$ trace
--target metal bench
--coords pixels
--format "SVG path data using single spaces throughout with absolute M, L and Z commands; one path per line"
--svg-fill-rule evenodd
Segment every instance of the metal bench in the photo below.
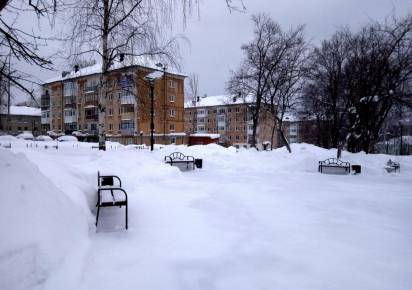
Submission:
M 165 163 L 170 164 L 172 167 L 174 163 L 175 164 L 186 164 L 186 167 L 189 168 L 189 165 L 192 165 L 193 169 L 195 169 L 195 158 L 192 156 L 187 156 L 179 152 L 175 152 L 166 157 L 165 155 L 164 161 L 165 159 Z
M 125 225 L 126 231 L 128 228 L 128 200 L 126 191 L 122 187 L 121 179 L 115 175 L 100 175 L 100 172 L 98 172 L 98 188 L 97 192 L 98 194 L 98 198 L 96 206 L 97 207 L 96 222 L 96 226 L 98 225 L 99 215 L 101 207 L 108 207 L 119 206 L 120 208 L 125 205 Z
M 350 163 L 348 162 L 344 162 L 338 159 L 334 158 L 330 158 L 323 161 L 319 161 L 318 171 L 321 173 L 330 174 L 350 174 Z
M 398 172 L 396 171 L 400 172 L 400 164 L 399 162 L 395 162 L 390 159 L 389 160 L 386 165 L 385 168 L 387 171 L 388 172 Z

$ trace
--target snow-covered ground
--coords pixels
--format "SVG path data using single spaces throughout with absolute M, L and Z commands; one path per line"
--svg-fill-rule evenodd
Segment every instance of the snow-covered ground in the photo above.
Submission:
M 322 175 L 317 172 L 317 161 L 336 156 L 336 150 L 325 150 L 307 144 L 293 145 L 291 155 L 284 149 L 266 152 L 222 148 L 216 145 L 186 147 L 170 145 L 152 152 L 110 143 L 105 153 L 91 148 L 91 144 L 61 141 L 57 150 L 52 147 L 57 142 L 29 142 L 3 138 L 0 143 L 12 142 L 12 149 L 0 148 L 0 290 L 36 289 L 146 289 L 236 289 L 392 289 L 412 289 L 412 157 L 390 157 L 401 164 L 401 173 L 387 173 L 383 168 L 390 156 L 343 153 L 342 160 L 362 165 L 362 175 Z M 97 230 L 94 225 L 97 175 L 98 170 L 119 175 L 129 196 L 129 231 L 119 230 L 123 225 L 124 210 L 116 208 L 102 209 L 101 224 Z M 177 151 L 203 159 L 203 170 L 183 171 L 163 163 L 164 156 Z

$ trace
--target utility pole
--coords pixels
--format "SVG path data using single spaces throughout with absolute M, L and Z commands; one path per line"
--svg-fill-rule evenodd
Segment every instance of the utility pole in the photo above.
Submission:
M 150 141 L 151 151 L 155 150 L 154 149 L 154 80 L 150 80 L 149 83 L 150 81 L 151 100 L 151 113 L 150 134 Z
M 10 81 L 11 75 L 11 50 L 9 53 L 9 54 L 8 75 L 9 73 L 8 82 L 8 95 L 7 112 L 7 132 L 10 133 L 10 111 L 11 93 L 11 85 Z

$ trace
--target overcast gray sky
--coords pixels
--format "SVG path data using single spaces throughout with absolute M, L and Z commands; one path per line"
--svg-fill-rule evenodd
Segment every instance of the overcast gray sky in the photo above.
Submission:
M 190 40 L 190 45 L 182 44 L 182 71 L 188 75 L 193 71 L 199 75 L 200 94 L 216 95 L 225 93 L 225 84 L 228 79 L 230 70 L 235 70 L 239 65 L 242 55 L 240 46 L 253 38 L 252 32 L 253 28 L 250 15 L 262 12 L 268 13 L 285 29 L 301 24 L 306 24 L 306 33 L 308 40 L 315 44 L 331 35 L 340 26 L 348 25 L 351 29 L 356 29 L 371 19 L 380 21 L 392 13 L 401 16 L 412 12 L 412 0 L 244 0 L 247 10 L 243 13 L 231 12 L 226 8 L 224 0 L 202 0 L 200 7 L 200 18 L 195 15 L 187 20 L 186 28 L 182 28 L 182 22 L 179 18 L 175 27 L 176 34 L 183 34 Z M 26 67 L 25 70 L 34 72 L 42 80 L 52 77 L 59 72 L 41 71 L 32 67 Z M 49 53 L 56 49 L 55 45 L 51 44 L 45 49 Z M 25 18 L 26 26 L 30 26 L 36 21 Z M 17 97 L 15 101 L 22 99 Z
M 203 0 L 200 11 L 200 19 L 194 18 L 188 24 L 184 34 L 191 40 L 191 48 L 183 50 L 183 71 L 187 73 L 195 72 L 199 74 L 200 94 L 216 95 L 224 93 L 225 83 L 228 79 L 230 70 L 234 70 L 238 67 L 242 55 L 240 46 L 253 38 L 253 28 L 250 15 L 262 12 L 269 13 L 284 29 L 301 24 L 306 24 L 306 34 L 309 40 L 314 44 L 331 35 L 338 27 L 347 25 L 354 30 L 371 19 L 382 20 L 393 12 L 397 15 L 404 15 L 412 12 L 412 0 L 244 0 L 247 9 L 246 13 L 229 13 L 222 5 L 223 0 Z

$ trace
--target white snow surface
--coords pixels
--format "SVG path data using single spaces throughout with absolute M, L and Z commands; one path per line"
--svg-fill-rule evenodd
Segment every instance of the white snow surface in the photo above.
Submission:
M 26 146 L 27 141 L 15 140 L 11 149 L 0 149 L 0 232 L 0 290 L 36 289 L 146 289 L 338 289 L 409 289 L 412 284 L 412 190 L 412 157 L 343 153 L 342 160 L 362 165 L 362 174 L 343 176 L 318 174 L 317 161 L 336 156 L 336 150 L 326 150 L 305 144 L 292 144 L 293 154 L 288 154 L 285 148 L 262 152 L 221 147 L 215 144 L 189 147 L 169 145 L 151 152 L 147 150 L 130 150 L 116 143 L 108 143 L 106 152 L 91 149 L 97 144 L 62 142 L 57 149 Z M 97 170 L 120 176 L 129 199 L 129 231 L 121 230 L 124 220 L 124 208 L 102 208 L 98 229 L 94 227 Z M 203 168 L 184 172 L 163 163 L 164 156 L 176 151 L 203 159 Z M 383 168 L 389 158 L 401 163 L 401 172 L 388 174 Z

